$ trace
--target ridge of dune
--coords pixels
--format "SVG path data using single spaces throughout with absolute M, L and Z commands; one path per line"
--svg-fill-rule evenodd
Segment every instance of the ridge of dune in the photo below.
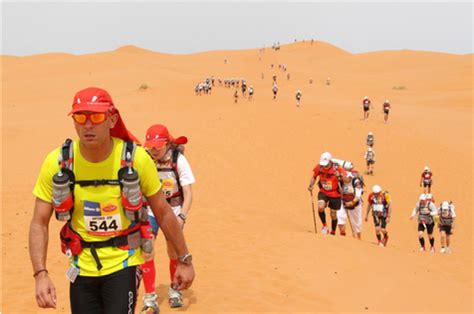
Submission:
M 166 54 L 161 52 L 139 47 L 134 45 L 125 45 L 111 51 L 107 51 L 104 53 L 119 53 L 138 54 L 145 54 L 162 55 L 166 55 Z

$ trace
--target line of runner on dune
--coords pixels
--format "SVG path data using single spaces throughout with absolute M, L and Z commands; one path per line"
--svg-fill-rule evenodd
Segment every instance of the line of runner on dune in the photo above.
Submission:
M 313 193 L 314 186 L 318 184 L 319 190 L 317 197 L 318 213 L 322 226 L 320 231 L 324 234 L 336 235 L 336 230 L 339 226 L 340 235 L 346 236 L 346 225 L 348 221 L 354 238 L 361 239 L 362 229 L 362 209 L 364 201 L 363 197 L 365 185 L 363 177 L 354 167 L 350 161 L 333 158 L 328 151 L 321 155 L 319 163 L 314 167 L 308 188 L 311 195 L 311 199 L 315 232 L 317 232 L 317 227 Z M 432 180 L 433 174 L 427 165 L 421 174 L 420 185 L 424 189 L 412 212 L 411 219 L 417 216 L 418 220 L 418 238 L 420 245 L 420 251 L 426 251 L 423 231 L 427 231 L 431 252 L 435 253 L 435 241 L 433 233 L 434 227 L 438 224 L 441 241 L 440 253 L 450 253 L 450 237 L 453 233 L 456 215 L 453 201 L 443 201 L 438 208 L 431 193 Z M 367 198 L 367 206 L 365 222 L 372 212 L 373 221 L 378 245 L 382 247 L 386 246 L 389 238 L 387 227 L 392 215 L 392 198 L 389 192 L 378 185 L 374 185 L 371 192 Z M 367 164 L 366 174 L 373 175 L 373 165 L 375 161 L 375 155 L 373 151 L 374 136 L 371 131 L 367 137 L 368 148 L 364 156 Z M 328 229 L 325 208 L 330 208 L 331 230 Z

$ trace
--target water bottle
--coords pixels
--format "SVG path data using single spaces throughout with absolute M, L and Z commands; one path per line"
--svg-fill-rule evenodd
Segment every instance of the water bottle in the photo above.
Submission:
M 143 252 L 147 253 L 151 253 L 153 250 L 153 231 L 152 226 L 148 223 L 140 225 L 140 229 L 141 243 L 141 248 Z
M 132 168 L 130 166 L 124 174 L 121 181 L 122 185 L 122 201 L 124 206 L 126 216 L 132 221 L 136 221 L 136 213 L 141 209 L 143 204 L 142 199 L 142 194 L 140 188 L 138 173 Z
M 68 174 L 63 172 L 61 170 L 53 176 L 53 191 L 52 204 L 55 211 L 56 218 L 61 221 L 67 221 L 71 219 L 71 211 L 73 204 L 72 200 L 72 196 L 70 186 L 71 182 Z

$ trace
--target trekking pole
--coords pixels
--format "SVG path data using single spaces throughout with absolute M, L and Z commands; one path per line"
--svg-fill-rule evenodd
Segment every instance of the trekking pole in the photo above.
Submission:
M 311 201 L 313 216 L 314 228 L 316 235 L 317 233 L 316 218 L 314 205 L 313 194 L 311 190 L 310 193 L 311 197 Z

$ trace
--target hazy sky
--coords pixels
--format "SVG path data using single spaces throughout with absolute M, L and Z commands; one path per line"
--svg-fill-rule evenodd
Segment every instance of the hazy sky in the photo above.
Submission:
M 189 1 L 185 3 L 128 2 L 93 2 L 67 3 L 30 1 L 32 2 L 2 2 L 2 54 L 17 55 L 27 55 L 50 52 L 64 52 L 80 54 L 111 50 L 130 44 L 151 50 L 172 53 L 188 53 L 210 50 L 256 48 L 278 41 L 282 43 L 291 42 L 295 39 L 314 39 L 326 41 L 351 52 L 361 52 L 391 49 L 429 50 L 462 54 L 473 52 L 473 2 L 429 2 L 425 1 L 413 3 L 387 2 L 382 3 L 349 1 L 343 2 L 231 2 L 227 1 L 213 2 Z

